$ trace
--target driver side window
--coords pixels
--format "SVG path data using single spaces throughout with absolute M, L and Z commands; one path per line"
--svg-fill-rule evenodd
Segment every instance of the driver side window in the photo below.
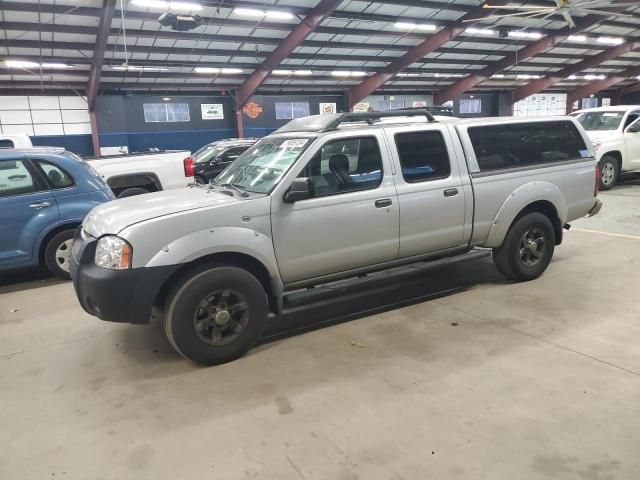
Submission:
M 352 137 L 331 141 L 322 146 L 320 150 L 308 163 L 298 177 L 308 177 L 313 185 L 315 193 L 314 197 L 320 197 L 350 192 L 377 188 L 382 181 L 383 175 L 382 160 L 378 143 L 376 137 Z

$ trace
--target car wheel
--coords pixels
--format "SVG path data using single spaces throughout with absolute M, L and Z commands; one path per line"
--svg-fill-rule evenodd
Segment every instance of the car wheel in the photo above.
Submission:
M 74 230 L 70 229 L 58 233 L 49 240 L 45 248 L 44 257 L 45 264 L 50 273 L 57 277 L 64 279 L 70 279 L 70 268 L 71 250 L 74 234 Z
M 517 281 L 528 281 L 539 277 L 547 268 L 552 258 L 555 246 L 555 234 L 552 223 L 546 215 L 538 212 L 534 212 L 525 215 L 518 219 L 510 228 L 502 245 L 498 248 L 493 249 L 494 262 L 499 271 L 507 277 Z
M 168 299 L 168 307 L 163 318 L 165 334 L 176 351 L 189 360 L 205 365 L 214 365 L 229 362 L 242 356 L 255 344 L 262 332 L 268 313 L 268 305 L 266 293 L 261 283 L 249 272 L 236 266 L 207 266 L 191 274 L 174 288 Z
M 600 190 L 608 190 L 612 188 L 616 183 L 618 178 L 619 172 L 619 168 L 617 160 L 613 157 L 609 155 L 605 155 L 601 160 L 599 164 L 600 168 L 601 174 Z
M 138 195 L 150 193 L 149 191 L 143 188 L 135 187 L 131 188 L 129 188 L 124 190 L 117 195 L 117 199 L 124 198 L 125 198 Z
M 205 179 L 204 177 L 200 176 L 196 176 L 195 179 L 195 183 L 198 185 L 205 185 L 208 183 Z

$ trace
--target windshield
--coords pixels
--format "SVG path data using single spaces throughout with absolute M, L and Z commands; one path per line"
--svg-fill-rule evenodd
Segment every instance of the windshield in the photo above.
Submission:
M 207 145 L 199 150 L 192 156 L 194 163 L 200 163 L 205 162 L 217 156 L 224 151 L 223 147 L 212 145 Z
M 254 145 L 245 152 L 218 176 L 212 184 L 220 186 L 228 184 L 250 192 L 259 193 L 269 193 L 278 183 L 283 176 L 312 141 L 312 138 L 302 138 L 280 137 L 272 138 L 266 137 Z
M 577 118 L 578 122 L 582 125 L 585 130 L 592 131 L 598 131 L 617 130 L 621 123 L 624 113 L 625 112 L 585 112 L 578 115 Z

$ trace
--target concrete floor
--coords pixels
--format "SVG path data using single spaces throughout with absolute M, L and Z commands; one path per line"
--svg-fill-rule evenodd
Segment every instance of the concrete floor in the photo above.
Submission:
M 198 368 L 174 354 L 157 327 L 108 324 L 86 315 L 77 304 L 70 284 L 39 278 L 32 273 L 4 275 L 0 289 L 0 479 L 8 479 L 224 479 L 537 479 L 636 480 L 640 473 L 640 308 L 636 296 L 640 278 L 640 181 L 632 180 L 602 197 L 605 203 L 601 217 L 576 222 L 545 276 L 528 284 L 510 284 L 501 278 L 486 259 L 437 270 L 427 278 L 388 292 L 385 300 L 409 305 L 366 316 L 354 311 L 353 302 L 337 303 L 338 310 L 357 319 L 263 344 L 241 360 L 220 367 Z M 319 311 L 301 311 L 282 322 L 289 327 L 300 327 L 312 320 L 329 320 Z M 380 297 L 376 294 L 367 299 L 372 306 Z M 430 297 L 411 301 L 410 296 Z

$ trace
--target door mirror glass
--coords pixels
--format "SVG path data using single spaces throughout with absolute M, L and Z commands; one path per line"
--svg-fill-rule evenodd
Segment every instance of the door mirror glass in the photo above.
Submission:
M 287 203 L 294 203 L 294 202 L 314 197 L 314 190 L 312 182 L 309 178 L 296 178 L 294 180 L 284 196 L 284 201 Z

